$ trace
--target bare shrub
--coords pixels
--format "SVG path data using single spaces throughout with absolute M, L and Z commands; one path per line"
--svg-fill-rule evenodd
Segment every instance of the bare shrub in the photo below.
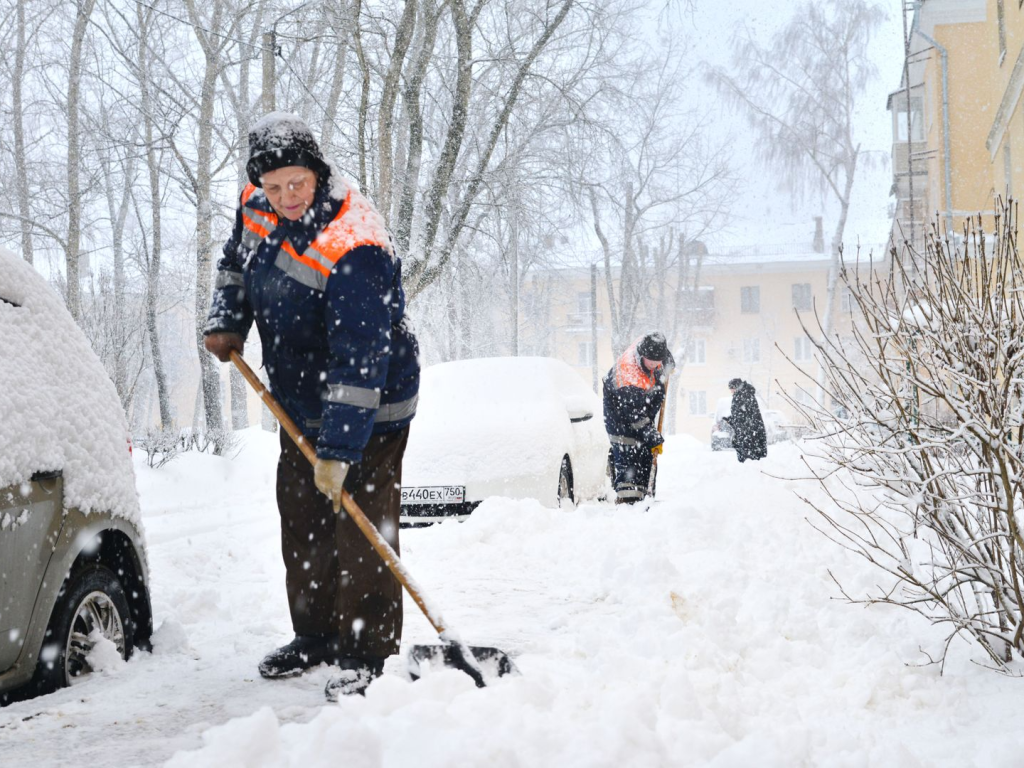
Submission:
M 964 635 L 976 642 L 995 666 L 1004 671 L 1024 649 L 1020 510 L 1024 501 L 1022 473 L 1024 356 L 1024 267 L 1016 246 L 1016 204 L 1000 204 L 992 234 L 984 233 L 980 219 L 965 226 L 962 238 L 942 238 L 934 226 L 922 254 L 907 246 L 891 248 L 891 262 L 884 271 L 874 267 L 868 276 L 844 261 L 841 276 L 855 299 L 855 333 L 844 339 L 833 336 L 816 343 L 825 370 L 826 404 L 797 405 L 813 424 L 807 463 L 832 504 L 812 504 L 819 514 L 820 531 L 891 576 L 869 595 L 846 596 L 853 602 L 890 604 L 908 608 L 950 629 L 941 653 L 934 661 L 943 665 L 952 639 Z

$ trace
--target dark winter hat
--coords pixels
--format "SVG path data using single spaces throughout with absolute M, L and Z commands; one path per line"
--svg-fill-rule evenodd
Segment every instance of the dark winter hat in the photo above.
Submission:
M 246 168 L 250 182 L 257 187 L 262 187 L 260 177 L 269 171 L 288 166 L 301 166 L 314 170 L 322 182 L 330 172 L 310 129 L 302 119 L 292 113 L 272 112 L 260 119 L 249 132 L 249 158 Z
M 732 378 L 728 383 L 728 389 L 738 389 L 742 386 L 744 382 L 741 378 Z
M 637 345 L 637 352 L 639 356 L 647 359 L 664 362 L 668 357 L 668 349 L 666 340 L 663 334 L 659 332 L 652 332 L 643 337 Z

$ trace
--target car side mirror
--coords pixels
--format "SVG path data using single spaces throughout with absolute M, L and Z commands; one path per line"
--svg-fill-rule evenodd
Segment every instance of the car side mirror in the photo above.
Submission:
M 579 397 L 565 397 L 564 402 L 569 419 L 573 423 L 582 422 L 591 419 L 594 415 L 591 405 L 585 398 Z

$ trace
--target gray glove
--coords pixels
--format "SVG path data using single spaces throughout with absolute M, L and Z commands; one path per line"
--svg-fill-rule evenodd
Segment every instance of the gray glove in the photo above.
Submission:
M 341 499 L 344 482 L 350 465 L 342 461 L 318 458 L 314 466 L 314 481 L 318 490 L 332 500 L 335 513 L 339 513 L 341 508 Z

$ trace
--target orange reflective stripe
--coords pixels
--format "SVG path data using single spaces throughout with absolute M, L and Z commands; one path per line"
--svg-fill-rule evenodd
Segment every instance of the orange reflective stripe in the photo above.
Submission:
M 246 184 L 241 196 L 241 201 L 243 205 L 247 204 L 248 200 L 253 195 L 258 188 L 250 182 Z
M 244 214 L 243 214 L 242 218 L 244 226 L 262 238 L 266 238 L 270 234 L 269 230 L 264 227 L 260 224 L 254 221 Z
M 294 259 L 307 266 L 315 270 L 325 276 L 331 275 L 331 270 L 313 259 L 305 255 L 297 253 L 292 245 L 287 240 L 282 242 L 281 248 Z
M 247 208 L 247 210 L 259 216 L 264 219 L 270 224 L 276 226 L 278 222 L 278 218 L 276 214 L 264 212 L 253 208 Z

